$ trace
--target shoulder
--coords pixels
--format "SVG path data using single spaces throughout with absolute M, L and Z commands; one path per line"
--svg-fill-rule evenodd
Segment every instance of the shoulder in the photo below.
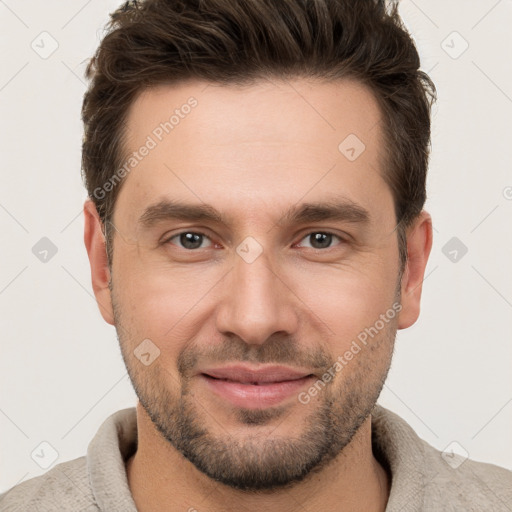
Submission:
M 415 512 L 421 510 L 432 510 L 478 512 L 489 510 L 496 512 L 510 512 L 512 508 L 512 471 L 495 465 L 476 461 L 449 451 L 441 451 L 419 437 L 405 420 L 393 412 L 378 405 L 372 413 L 372 438 L 374 454 L 391 472 L 391 489 L 387 512 Z
M 492 510 L 497 511 L 510 511 L 512 507 L 512 471 L 492 464 L 477 461 L 455 454 L 442 452 L 421 439 L 424 448 L 426 497 L 429 504 L 437 510 L 451 510 L 450 504 L 458 506 L 452 510 L 458 510 L 463 506 L 465 510 L 470 511 Z
M 76 459 L 58 464 L 44 474 L 25 481 L 17 485 L 0 495 L 0 511 L 5 512 L 19 512 L 43 510 L 47 512 L 59 512 L 64 509 L 85 512 L 91 512 L 100 510 L 96 504 L 88 480 L 86 456 L 82 456 Z
M 25 481 L 0 494 L 0 512 L 30 512 L 34 511 L 55 512 L 63 510 L 81 512 L 96 512 L 100 510 L 136 510 L 127 483 L 124 462 L 136 448 L 137 436 L 136 409 L 132 407 L 115 412 L 104 421 L 89 444 L 86 455 L 58 464 L 44 474 Z

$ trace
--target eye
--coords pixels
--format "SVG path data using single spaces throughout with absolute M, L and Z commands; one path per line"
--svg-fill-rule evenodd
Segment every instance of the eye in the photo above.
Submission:
M 179 244 L 181 244 L 181 248 L 188 250 L 193 250 L 206 247 L 202 245 L 204 241 L 209 239 L 205 234 L 197 232 L 189 232 L 185 231 L 174 235 L 164 240 L 163 244 L 168 243 L 177 238 Z M 173 245 L 178 245 L 177 243 L 173 243 Z
M 310 247 L 314 249 L 326 249 L 330 248 L 331 242 L 333 241 L 333 237 L 337 239 L 342 242 L 346 241 L 339 236 L 332 233 L 326 232 L 311 232 L 301 240 L 305 240 L 310 239 L 311 243 Z
M 208 236 L 200 232 L 184 231 L 185 232 L 178 233 L 166 239 L 162 242 L 163 244 L 172 243 L 172 244 L 187 250 L 193 250 L 210 247 L 212 244 Z M 311 232 L 301 239 L 301 241 L 307 240 L 311 241 L 309 247 L 315 249 L 329 249 L 333 241 L 333 237 L 342 243 L 346 241 L 339 236 L 329 232 L 318 231 L 320 232 Z M 203 245 L 206 241 L 210 245 Z M 171 242 L 176 239 L 178 242 Z

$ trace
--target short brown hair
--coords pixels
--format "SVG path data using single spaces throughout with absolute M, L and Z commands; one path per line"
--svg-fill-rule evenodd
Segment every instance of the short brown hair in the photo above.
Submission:
M 420 60 L 414 42 L 401 21 L 396 2 L 389 9 L 384 0 L 143 0 L 126 2 L 111 15 L 106 34 L 86 70 L 90 85 L 84 97 L 82 112 L 84 135 L 82 150 L 82 174 L 90 197 L 94 202 L 105 230 L 109 265 L 112 260 L 112 233 L 110 225 L 116 199 L 123 182 L 106 190 L 104 186 L 122 165 L 124 128 L 129 107 L 143 89 L 165 83 L 171 84 L 190 79 L 204 80 L 221 84 L 249 84 L 261 78 L 284 78 L 303 77 L 330 80 L 353 78 L 368 86 L 378 101 L 384 120 L 384 178 L 393 193 L 401 266 L 403 270 L 407 257 L 405 230 L 421 211 L 426 199 L 426 185 L 430 140 L 430 109 L 436 98 L 436 88 L 426 73 L 419 70 Z

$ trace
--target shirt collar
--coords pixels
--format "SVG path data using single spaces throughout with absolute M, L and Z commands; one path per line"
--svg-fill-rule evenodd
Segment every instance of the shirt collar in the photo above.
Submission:
M 92 492 L 101 511 L 110 512 L 138 512 L 132 497 L 127 478 L 125 463 L 136 450 L 137 442 L 137 430 L 136 407 L 119 410 L 106 419 L 89 445 L 87 452 L 87 470 Z
M 424 443 L 402 418 L 377 404 L 372 411 L 372 444 L 374 455 L 391 476 L 391 488 L 386 512 L 418 512 L 422 510 L 426 481 L 424 470 Z M 106 419 L 89 445 L 87 452 L 87 470 L 92 491 L 100 510 L 111 512 L 137 512 L 128 483 L 125 463 L 135 453 L 137 446 L 137 428 L 136 407 L 119 410 Z
M 396 414 L 380 405 L 376 405 L 372 412 L 372 446 L 375 458 L 387 469 L 391 477 L 391 487 L 386 512 L 418 512 L 424 510 L 423 506 L 426 486 L 427 482 L 425 476 L 425 445 L 408 423 Z

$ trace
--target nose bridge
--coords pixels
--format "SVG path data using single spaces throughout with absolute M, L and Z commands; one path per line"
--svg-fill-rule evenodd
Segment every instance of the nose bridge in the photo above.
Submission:
M 296 313 L 293 307 L 293 302 L 285 286 L 279 277 L 271 256 L 253 237 L 247 237 L 236 249 L 234 256 L 234 265 L 217 319 L 219 330 L 224 333 L 231 332 L 250 344 L 262 344 L 275 332 L 285 331 L 289 334 L 295 330 L 297 323 Z

